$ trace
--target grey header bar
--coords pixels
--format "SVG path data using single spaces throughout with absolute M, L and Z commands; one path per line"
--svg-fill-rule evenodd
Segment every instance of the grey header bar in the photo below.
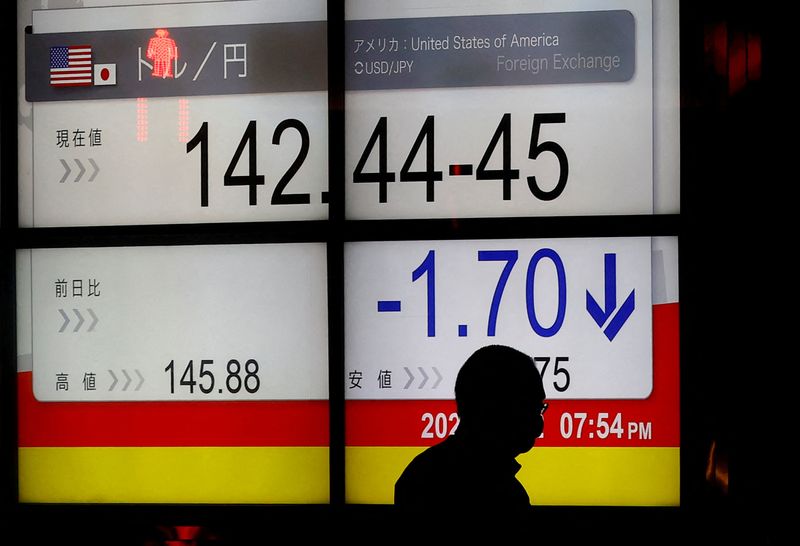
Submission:
M 155 29 L 65 33 L 26 34 L 26 97 L 29 102 L 45 101 L 237 94 L 254 93 L 314 91 L 327 90 L 327 23 L 323 21 L 306 22 L 171 28 L 167 30 L 177 49 L 177 61 L 168 55 L 171 77 L 158 77 L 153 75 L 155 59 L 147 56 L 148 46 L 156 36 Z M 52 47 L 85 46 L 92 47 L 92 65 L 115 65 L 116 85 L 99 85 L 97 80 L 92 85 L 75 87 L 57 87 L 50 84 L 50 56 Z
M 635 71 L 635 18 L 628 10 L 604 11 L 372 20 L 346 21 L 346 89 L 351 90 L 587 83 L 602 82 L 622 82 L 631 79 Z

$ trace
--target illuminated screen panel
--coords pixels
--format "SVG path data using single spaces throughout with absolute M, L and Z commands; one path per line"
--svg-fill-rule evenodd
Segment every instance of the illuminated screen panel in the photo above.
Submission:
M 346 3 L 345 83 L 347 111 L 345 169 L 347 218 L 358 219 L 481 217 L 678 213 L 678 27 L 676 3 L 652 3 L 635 0 L 582 0 L 568 3 L 546 0 L 524 2 L 496 1 L 481 6 L 454 1 L 431 3 L 423 1 L 383 2 L 351 0 Z
M 18 300 L 19 486 L 21 502 L 184 503 L 326 503 L 329 498 L 329 436 L 326 248 L 321 243 L 249 245 L 42 249 L 17 251 Z
M 24 36 L 24 91 L 20 106 L 20 225 L 24 227 L 191 223 L 326 219 L 328 206 L 327 51 L 326 2 L 252 1 L 145 5 L 26 12 L 32 31 Z
M 462 364 L 477 348 L 491 344 L 507 344 L 532 356 L 541 374 L 549 404 L 543 433 L 532 450 L 518 457 L 523 469 L 517 475 L 535 505 L 679 505 L 680 493 L 678 242 L 676 238 L 634 238 L 466 240 L 451 241 L 353 242 L 345 245 L 346 471 L 346 500 L 352 503 L 393 503 L 394 483 L 414 456 L 456 432 L 459 422 L 454 399 L 455 378 Z M 502 380 L 486 389 L 503 389 Z

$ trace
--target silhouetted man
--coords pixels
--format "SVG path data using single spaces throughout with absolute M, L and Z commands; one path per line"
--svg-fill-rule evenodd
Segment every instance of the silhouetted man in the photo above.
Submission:
M 542 431 L 545 394 L 540 375 L 530 357 L 510 347 L 494 345 L 480 349 L 467 359 L 456 378 L 455 394 L 460 423 L 454 435 L 418 455 L 408 466 L 395 484 L 395 504 L 408 507 L 475 508 L 501 509 L 530 507 L 530 501 L 526 491 L 515 475 L 521 467 L 515 459 L 519 454 L 529 451 Z

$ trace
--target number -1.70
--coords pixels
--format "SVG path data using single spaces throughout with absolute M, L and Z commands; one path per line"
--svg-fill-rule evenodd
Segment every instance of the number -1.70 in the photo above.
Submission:
M 230 393 L 237 394 L 243 387 L 246 392 L 253 394 L 257 392 L 260 386 L 259 365 L 255 359 L 248 359 L 243 367 L 237 359 L 230 359 L 226 367 L 227 375 L 225 381 L 225 390 Z M 212 370 L 214 363 L 213 359 L 201 359 L 196 380 L 195 376 L 195 368 L 193 360 L 189 361 L 180 376 L 178 386 L 187 387 L 191 395 L 193 393 L 196 385 L 203 394 L 210 394 L 215 388 L 215 376 Z M 171 360 L 164 370 L 170 375 L 170 393 L 174 395 L 176 387 L 176 377 L 179 373 L 175 368 L 175 361 Z M 218 388 L 219 393 L 223 393 L 223 388 Z M 244 378 L 240 375 L 244 370 Z
M 565 319 L 567 299 L 566 274 L 564 264 L 560 256 L 554 249 L 543 248 L 535 251 L 528 264 L 526 279 L 526 306 L 529 323 L 534 332 L 541 337 L 553 337 L 561 328 Z M 497 282 L 488 315 L 487 336 L 494 337 L 496 333 L 499 310 L 506 284 L 519 255 L 519 250 L 478 250 L 477 260 L 481 262 L 505 262 Z M 557 302 L 556 315 L 549 326 L 543 325 L 537 315 L 534 287 L 538 265 L 543 260 L 551 261 L 555 269 Z M 436 250 L 430 250 L 417 268 L 412 273 L 412 283 L 425 276 L 426 280 L 427 324 L 427 337 L 436 337 Z

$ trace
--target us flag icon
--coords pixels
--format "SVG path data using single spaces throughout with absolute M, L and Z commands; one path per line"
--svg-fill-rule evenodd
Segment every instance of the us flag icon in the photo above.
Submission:
M 80 46 L 58 46 L 50 48 L 50 84 L 57 87 L 78 86 L 87 86 L 92 85 L 92 47 L 87 45 Z

